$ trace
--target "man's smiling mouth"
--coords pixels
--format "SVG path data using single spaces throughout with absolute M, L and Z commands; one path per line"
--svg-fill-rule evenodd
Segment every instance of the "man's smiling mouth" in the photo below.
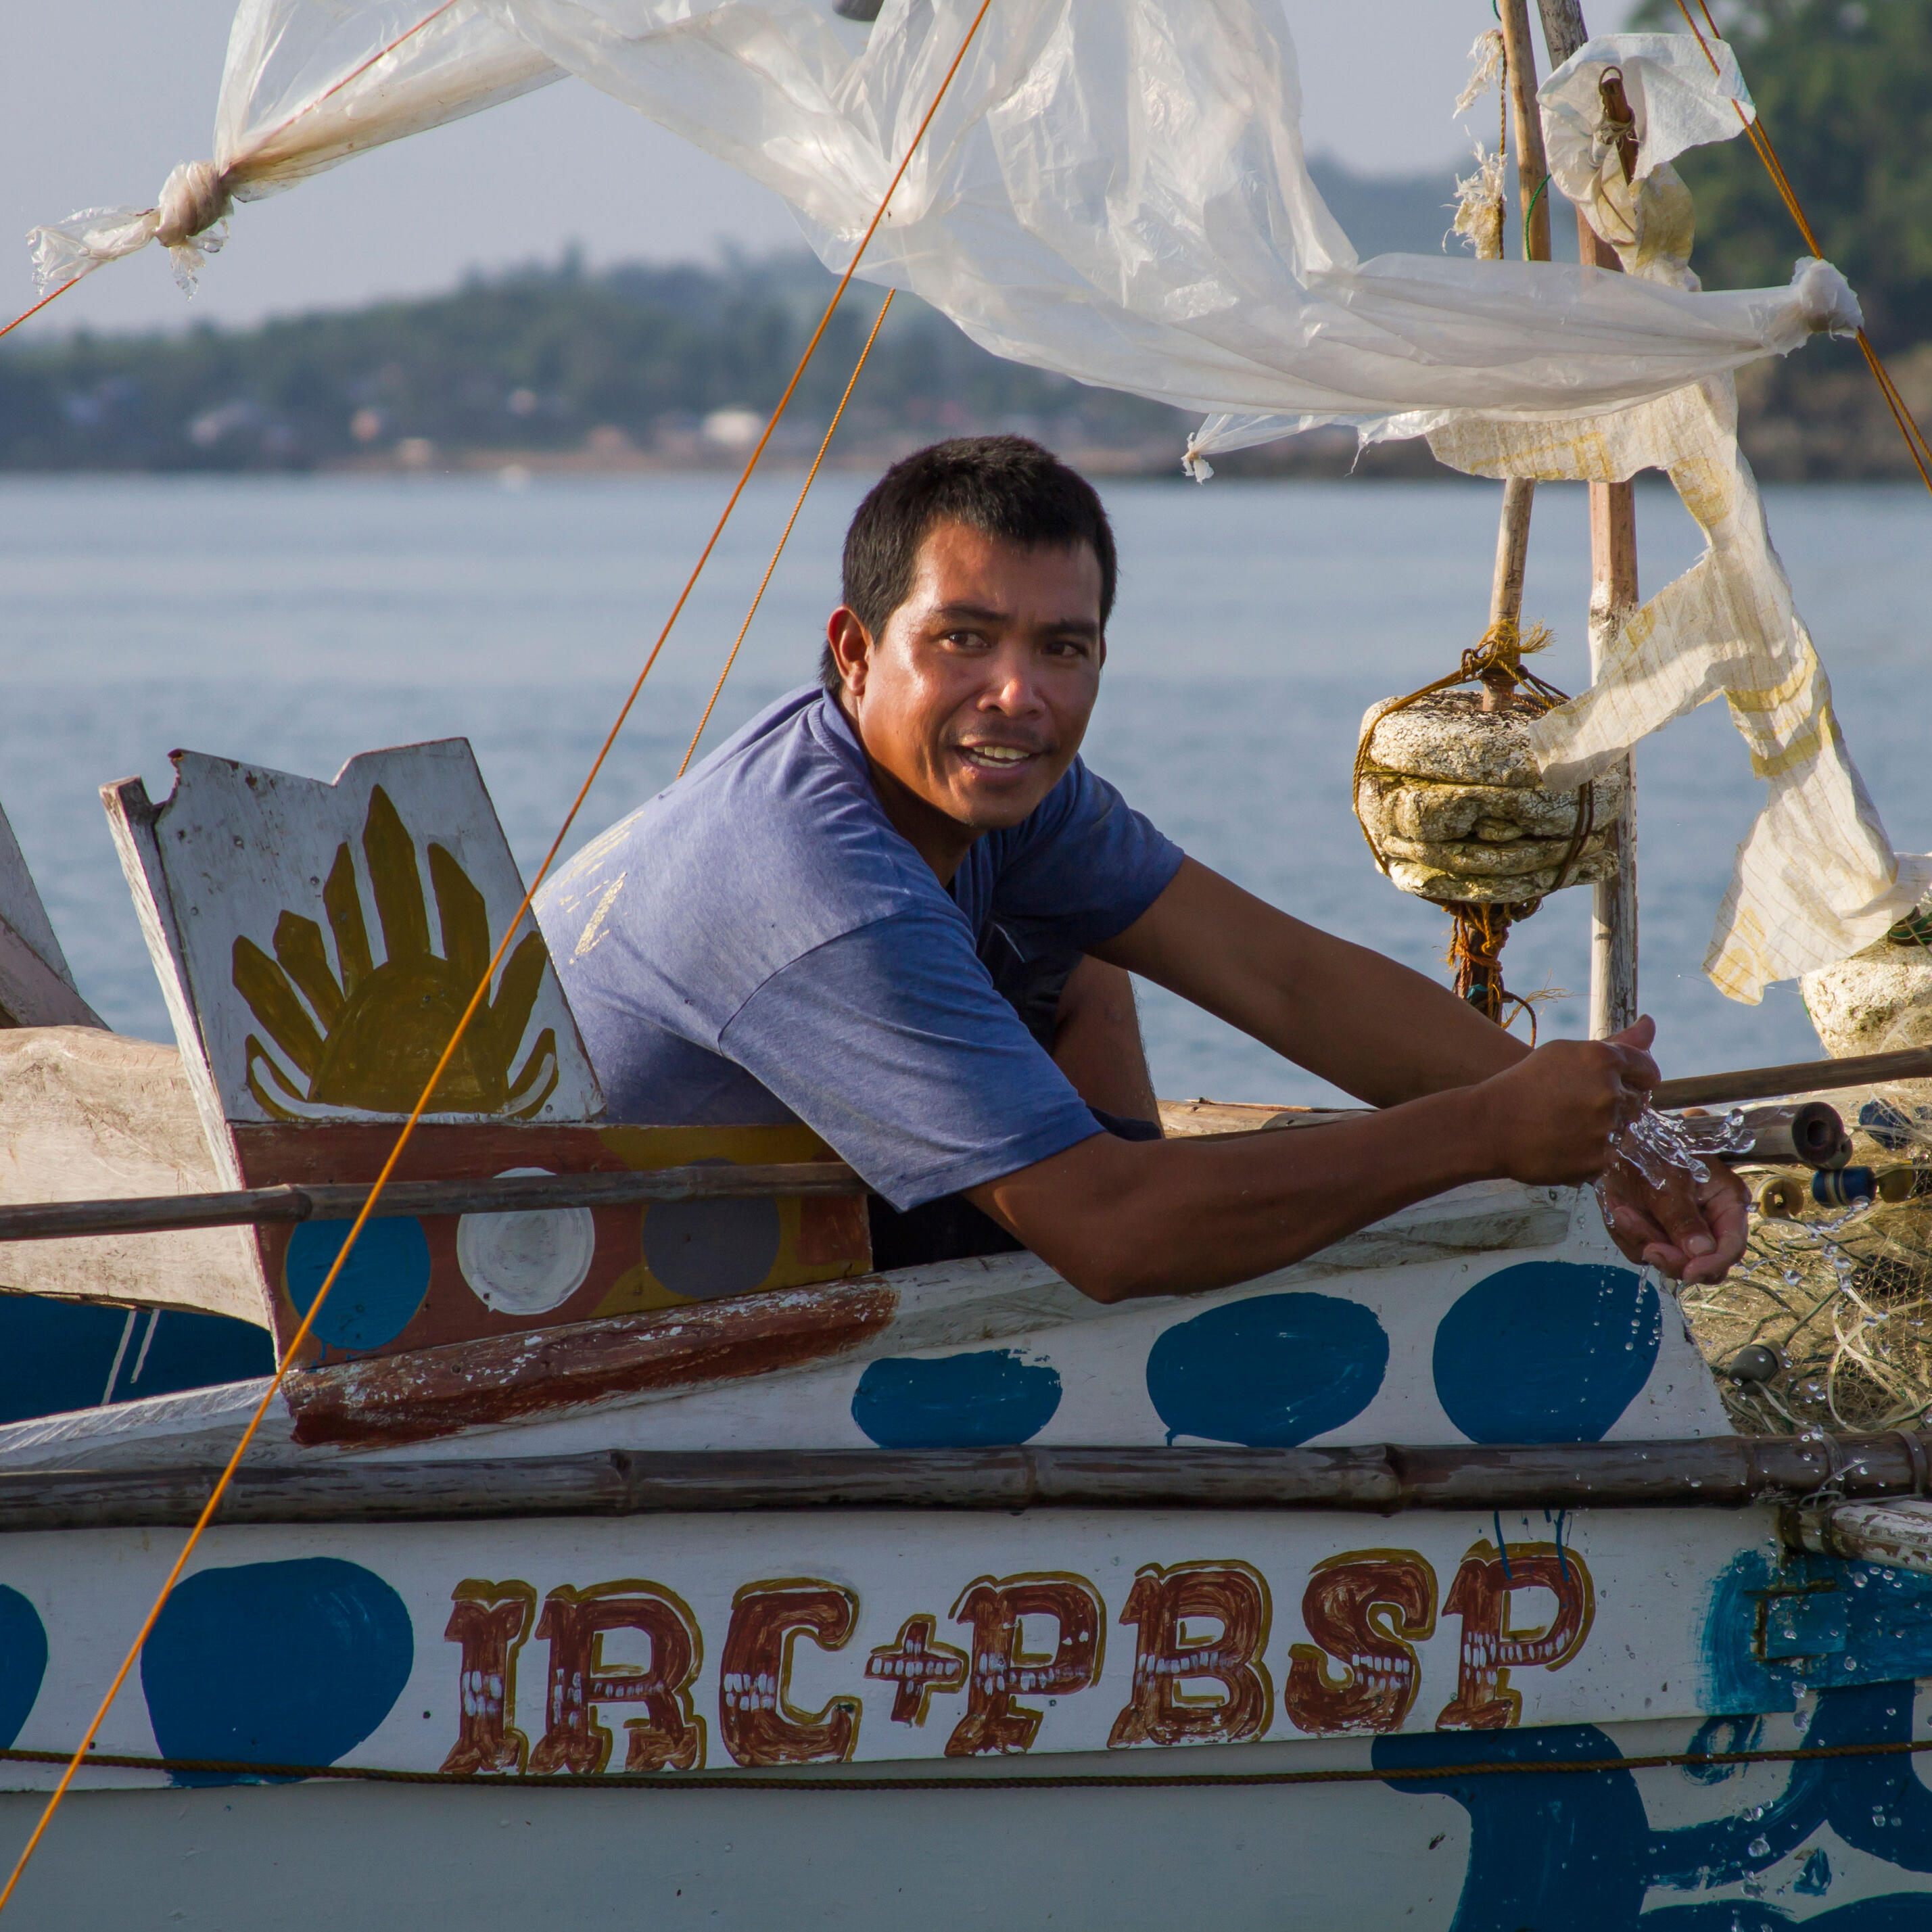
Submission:
M 988 769 L 1010 770 L 1043 754 L 1039 748 L 998 744 L 970 744 L 957 747 L 962 756 L 971 763 Z

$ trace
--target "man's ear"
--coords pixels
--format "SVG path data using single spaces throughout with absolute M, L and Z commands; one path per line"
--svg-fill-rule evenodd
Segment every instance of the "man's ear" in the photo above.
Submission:
M 862 696 L 872 642 L 862 622 L 850 608 L 842 605 L 831 614 L 827 624 L 826 641 L 844 689 L 854 698 Z

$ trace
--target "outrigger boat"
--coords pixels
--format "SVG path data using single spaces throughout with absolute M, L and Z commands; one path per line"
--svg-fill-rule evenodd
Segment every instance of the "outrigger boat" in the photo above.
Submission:
M 1932 1799 L 1917 1766 L 1932 1742 L 1932 1435 L 1741 1436 L 1668 1291 L 1621 1256 L 1588 1191 L 1486 1183 L 1409 1208 L 1272 1276 L 1205 1295 L 1101 1306 L 1026 1253 L 875 1273 L 860 1182 L 808 1130 L 614 1125 L 538 933 L 519 936 L 326 1300 L 319 1293 L 524 890 L 468 746 L 457 740 L 364 754 L 327 783 L 189 752 L 161 803 L 130 780 L 104 793 L 177 1048 L 119 1038 L 84 1007 L 10 838 L 0 847 L 0 1076 L 9 1418 L 0 1432 L 0 1816 L 24 1843 L 281 1358 L 294 1360 L 6 1911 L 25 1926 L 665 1923 L 1490 1928 L 1932 1925 Z M 1932 1071 L 1926 1054 L 1676 1084 L 1659 1104 L 1710 1106 Z M 1635 1002 L 1628 817 L 1620 868 L 1598 867 L 1598 1018 Z M 1191 1102 L 1163 1107 L 1169 1132 L 1321 1132 L 1321 1114 Z M 1721 1151 L 1786 1166 L 1825 1158 L 1791 1114 L 1722 1123 Z M 1600 484 L 1600 618 L 1621 570 L 1615 485 Z M 1521 1 L 1501 10 L 1520 74 Z

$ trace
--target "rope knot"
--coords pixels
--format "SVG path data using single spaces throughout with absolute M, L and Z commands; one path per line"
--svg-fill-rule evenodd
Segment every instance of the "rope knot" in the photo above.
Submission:
M 232 211 L 232 200 L 224 176 L 211 160 L 178 164 L 166 178 L 157 203 L 156 238 L 170 249 L 183 247 L 226 218 Z
M 1552 634 L 1546 626 L 1538 624 L 1525 636 L 1513 619 L 1503 618 L 1495 622 L 1476 645 L 1462 652 L 1458 682 L 1506 679 L 1513 687 L 1526 686 L 1549 701 L 1546 694 L 1554 690 L 1522 667 L 1522 657 L 1540 651 L 1552 641 Z

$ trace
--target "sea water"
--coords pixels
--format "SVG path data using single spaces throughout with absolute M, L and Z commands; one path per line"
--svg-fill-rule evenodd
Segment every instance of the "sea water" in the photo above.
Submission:
M 658 632 L 730 486 L 720 476 L 534 481 L 509 477 L 0 479 L 0 792 L 85 994 L 114 1027 L 160 1039 L 169 1027 L 96 796 L 100 784 L 138 772 L 164 797 L 170 748 L 182 746 L 325 777 L 356 751 L 457 734 L 470 738 L 519 862 L 535 868 Z M 1364 708 L 1447 672 L 1484 630 L 1499 490 L 1492 484 L 1174 480 L 1107 482 L 1123 574 L 1088 758 L 1192 855 L 1296 914 L 1442 977 L 1447 916 L 1379 876 L 1348 808 L 1350 765 Z M 1848 742 L 1900 850 L 1932 848 L 1923 687 L 1932 659 L 1924 618 L 1932 503 L 1912 487 L 1795 486 L 1766 490 L 1771 526 L 1828 668 Z M 1670 1074 L 1801 1059 L 1819 1052 L 1794 988 L 1780 986 L 1755 1008 L 1727 1002 L 1700 973 L 1713 915 L 1761 793 L 1721 705 L 1712 705 L 1648 740 L 1639 758 L 1642 1004 L 1660 1022 L 1659 1057 Z M 754 484 L 670 640 L 568 845 L 578 844 L 672 778 L 796 491 L 794 476 Z M 836 601 L 839 537 L 866 479 L 840 473 L 820 478 L 759 613 L 706 736 L 714 744 L 764 701 L 812 675 L 825 614 Z M 1143 1021 L 1158 1090 L 1168 1096 L 1313 1102 L 1333 1090 L 1168 994 L 1144 988 Z M 1538 501 L 1524 615 L 1557 634 L 1539 669 L 1566 691 L 1585 683 L 1588 542 L 1583 490 L 1544 485 Z M 1583 1030 L 1589 892 L 1559 893 L 1512 934 L 1504 962 L 1513 989 L 1538 992 L 1544 1036 Z M 1696 556 L 1700 538 L 1666 490 L 1640 492 L 1642 581 L 1654 591 Z

